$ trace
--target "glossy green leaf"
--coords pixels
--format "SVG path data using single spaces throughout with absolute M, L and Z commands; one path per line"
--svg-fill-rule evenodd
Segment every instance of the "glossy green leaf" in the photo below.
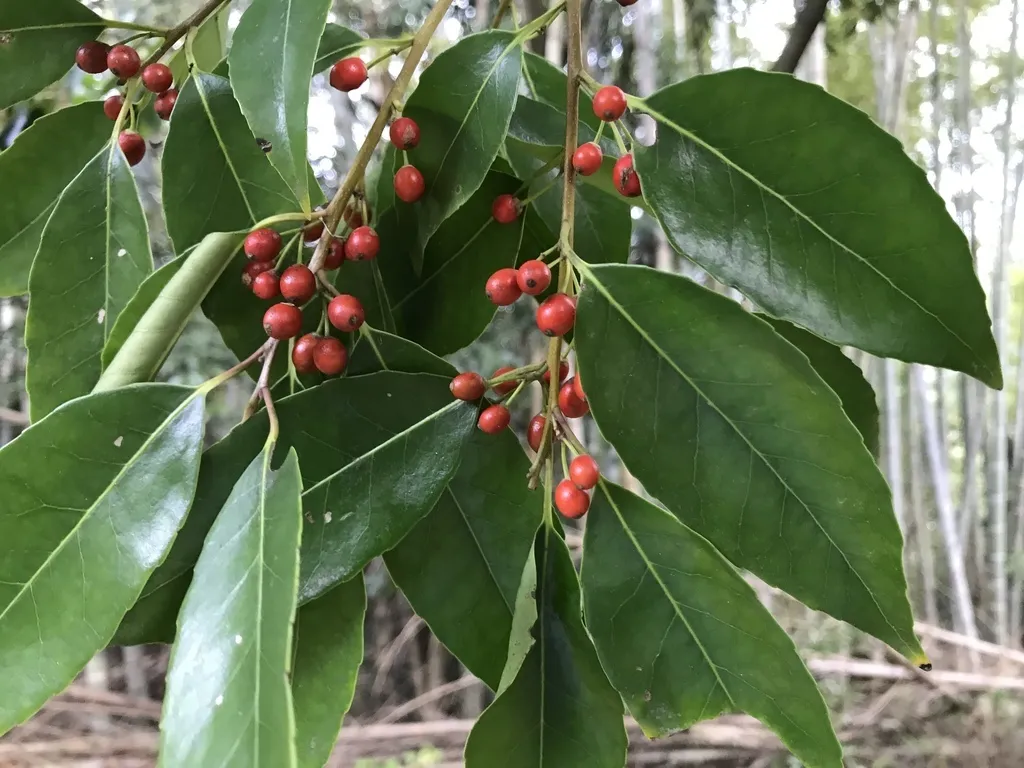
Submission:
M 7 0 L 0 5 L 0 110 L 26 99 L 60 78 L 74 66 L 76 49 L 84 42 L 96 39 L 103 30 L 103 23 L 99 16 L 75 0 L 46 0 L 42 2 L 22 2 L 18 0 Z
M 0 153 L 0 189 L 17 190 L 16 194 L 0 195 L 0 296 L 11 296 L 27 292 L 30 268 L 37 252 L 44 227 L 61 192 L 93 157 L 110 137 L 111 126 L 99 103 L 91 102 L 67 108 L 41 118 L 19 136 L 9 148 Z
M 537 572 L 535 550 L 531 548 L 524 566 L 516 596 L 505 664 L 496 693 L 500 695 L 515 681 L 534 643 L 533 630 L 539 616 L 537 602 Z
M 513 683 L 492 703 L 475 724 L 465 748 L 466 768 L 621 768 L 625 764 L 627 744 L 621 700 L 606 678 L 581 618 L 579 583 L 565 541 L 555 532 L 545 526 L 537 536 L 537 599 L 539 619 L 534 629 L 535 641 Z
M 311 211 L 307 171 L 307 115 L 310 85 L 318 46 L 323 34 L 331 0 L 308 0 L 282 3 L 277 0 L 253 0 L 235 30 L 228 58 L 232 88 L 244 115 L 256 136 L 270 141 L 273 147 L 269 157 L 295 195 L 303 211 Z
M 293 194 L 257 144 L 240 111 L 227 79 L 201 72 L 193 72 L 193 76 L 182 90 L 174 109 L 162 161 L 164 210 L 169 234 L 179 252 L 193 245 L 213 231 L 247 230 L 261 220 L 276 214 L 298 210 L 298 205 Z
M 575 341 L 582 378 L 597 424 L 633 474 L 683 522 L 711 541 L 729 560 L 806 603 L 878 637 L 919 665 L 927 661 L 915 636 L 902 565 L 902 541 L 886 482 L 834 393 L 817 374 L 800 351 L 736 303 L 683 278 L 638 266 L 605 265 L 585 269 L 585 288 L 580 296 Z
M 195 569 L 195 579 L 180 610 L 178 635 L 169 664 L 161 730 L 161 768 L 191 768 L 209 765 L 286 768 L 296 766 L 295 723 L 288 677 L 291 661 L 292 624 L 295 617 L 301 518 L 300 505 L 301 483 L 297 456 L 291 450 L 278 470 L 271 469 L 273 443 L 268 441 L 234 486 L 207 537 Z
M 523 79 L 532 98 L 564 112 L 567 101 L 567 78 L 564 72 L 542 56 L 527 52 L 524 58 Z M 580 105 L 579 114 L 581 122 L 596 131 L 601 122 L 584 96 Z
M 340 59 L 351 56 L 356 55 L 363 44 L 364 38 L 352 30 L 334 23 L 326 23 L 317 51 L 313 71 L 319 73 L 329 68 Z
M 102 350 L 122 309 L 127 305 L 153 267 L 147 223 L 130 168 L 121 151 L 112 143 L 102 149 L 61 194 L 45 227 L 29 281 L 31 300 L 26 322 L 26 345 L 28 350 L 27 383 L 33 420 L 38 420 L 63 402 L 88 393 L 100 378 Z
M 65 688 L 98 650 L 105 646 L 154 569 L 163 560 L 191 504 L 195 488 L 204 429 L 204 398 L 188 388 L 153 384 L 81 398 L 58 409 L 0 450 L 0 609 L 0 678 L 4 681 L 0 703 L 0 735 L 29 717 L 49 698 Z
M 835 343 L 855 346 L 877 355 L 956 369 L 1000 389 L 1002 377 L 984 296 L 975 274 L 968 242 L 919 166 L 905 154 L 899 142 L 861 112 L 814 85 L 784 75 L 740 69 L 690 79 L 658 91 L 647 99 L 647 107 L 660 124 L 654 148 L 636 148 L 636 164 L 646 197 L 675 248 L 727 284 L 734 286 L 771 314 L 796 323 Z
M 228 26 L 230 9 L 225 8 L 207 19 L 198 29 L 192 41 L 191 48 L 198 71 L 211 72 L 222 63 L 226 55 L 229 35 Z M 171 58 L 168 64 L 172 71 L 176 86 L 180 91 L 190 73 L 184 45 Z
M 841 768 L 843 755 L 820 692 L 792 642 L 739 573 L 709 543 L 666 512 L 618 486 L 604 482 L 594 493 L 585 533 L 582 579 L 587 623 L 605 671 L 648 736 L 662 736 L 725 713 L 748 713 L 768 725 L 803 763 L 810 767 Z
M 392 313 L 391 304 L 381 272 L 379 259 L 360 262 L 346 262 L 343 267 L 336 272 L 334 283 L 336 288 L 342 293 L 353 295 L 360 299 L 365 311 L 366 322 L 373 327 L 388 331 L 395 331 L 395 321 Z M 378 232 L 385 231 L 392 233 L 393 229 L 381 230 L 381 223 L 377 223 Z M 384 246 L 388 254 L 392 253 L 391 247 Z M 408 254 L 402 253 L 401 258 L 406 259 Z
M 297 614 L 294 637 L 295 653 L 291 680 L 297 733 L 298 768 L 320 768 L 326 764 L 334 747 L 343 719 L 353 700 L 359 671 L 363 659 L 364 627 L 366 596 L 361 576 L 337 586 L 326 594 L 302 607 Z
M 522 51 L 510 32 L 493 30 L 468 36 L 440 54 L 424 71 L 415 90 L 407 100 L 403 114 L 416 120 L 422 131 L 421 143 L 410 157 L 426 180 L 426 194 L 416 205 L 418 209 L 417 245 L 420 253 L 442 223 L 470 198 L 483 183 L 503 141 L 516 100 L 522 61 Z
M 428 373 L 451 378 L 457 373 L 456 369 L 448 362 L 405 338 L 375 329 L 369 329 L 365 335 L 358 340 L 350 356 L 347 371 L 348 376 L 363 375 L 387 370 L 408 373 Z

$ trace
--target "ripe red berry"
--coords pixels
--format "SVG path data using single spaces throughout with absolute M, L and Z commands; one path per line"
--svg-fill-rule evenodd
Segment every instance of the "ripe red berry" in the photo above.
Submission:
M 343 240 L 333 239 L 327 246 L 324 263 L 324 269 L 329 271 L 337 269 L 341 266 L 345 259 L 345 243 Z
M 536 309 L 536 321 L 538 328 L 548 337 L 563 336 L 571 330 L 575 321 L 576 311 L 575 300 L 564 293 L 556 293 L 549 297 Z
M 350 332 L 358 330 L 365 321 L 365 310 L 359 299 L 351 295 L 343 294 L 332 298 L 328 305 L 328 320 L 337 329 Z
M 141 66 L 141 60 L 137 51 L 130 46 L 121 44 L 113 47 L 109 50 L 107 57 L 107 68 L 122 80 L 127 80 L 137 75 Z
M 480 399 L 484 394 L 486 390 L 486 384 L 484 380 L 478 373 L 472 372 L 465 372 L 459 374 L 453 378 L 450 384 L 450 389 L 454 397 L 460 400 L 467 401 L 475 401 Z
M 280 281 L 275 271 L 264 271 L 256 276 L 252 284 L 252 288 L 253 292 L 258 298 L 266 300 L 272 299 L 279 295 L 280 291 Z
M 161 63 L 155 63 L 147 66 L 142 72 L 141 79 L 145 88 L 150 91 L 157 94 L 161 94 L 168 90 L 173 84 L 173 74 L 168 66 Z
M 344 344 L 338 339 L 331 337 L 324 337 L 319 340 L 314 348 L 313 359 L 315 367 L 322 373 L 326 375 L 337 375 L 343 372 L 347 364 L 348 354 Z
M 505 306 L 513 304 L 523 294 L 518 284 L 518 271 L 509 267 L 498 270 L 489 277 L 485 286 L 485 291 L 488 299 L 493 303 L 499 306 Z
M 347 92 L 357 89 L 367 80 L 368 74 L 365 63 L 358 57 L 350 57 L 340 60 L 334 64 L 329 75 L 330 85 L 336 89 Z
M 577 372 L 573 380 L 573 386 L 574 392 L 579 400 L 586 402 L 587 398 L 582 386 L 579 372 Z
M 146 151 L 146 146 L 143 138 L 140 134 L 130 131 L 123 131 L 119 134 L 118 143 L 130 166 L 136 166 L 143 158 Z
M 622 90 L 615 86 L 604 86 L 597 91 L 593 99 L 593 109 L 596 116 L 603 121 L 612 122 L 622 117 L 627 107 L 626 97 Z
M 514 380 L 510 380 L 493 386 L 493 391 L 500 396 L 504 395 L 512 391 L 518 386 L 518 382 Z M 515 370 L 514 366 L 504 366 L 494 371 L 491 377 L 493 379 Z
M 105 72 L 108 68 L 107 58 L 110 48 L 107 44 L 97 41 L 88 41 L 78 48 L 75 58 L 77 67 L 84 72 L 92 74 L 99 74 Z
M 405 165 L 396 172 L 394 179 L 394 187 L 397 197 L 407 203 L 414 203 L 422 197 L 425 191 L 425 180 L 420 171 L 412 165 Z
M 492 213 L 493 217 L 498 223 L 505 224 L 511 223 L 517 219 L 520 211 L 520 204 L 517 198 L 510 194 L 504 194 L 497 197 L 492 204 Z
M 641 186 L 639 177 L 634 169 L 632 154 L 625 154 L 617 160 L 613 168 L 612 180 L 615 187 L 620 194 L 626 197 L 638 197 L 641 193 Z
M 243 285 L 247 287 L 251 287 L 258 276 L 263 273 L 272 269 L 274 265 L 270 262 L 261 262 L 249 261 L 246 265 L 243 271 L 242 278 Z
M 380 241 L 376 231 L 367 226 L 360 226 L 350 234 L 345 244 L 345 255 L 348 260 L 358 261 L 375 259 L 380 249 Z
M 316 243 L 321 237 L 325 229 L 325 225 L 323 219 L 318 219 L 306 225 L 303 230 L 303 239 L 306 244 Z
M 117 120 L 124 103 L 124 97 L 120 94 L 115 94 L 107 98 L 103 104 L 103 110 L 105 115 L 111 120 Z
M 589 176 L 594 174 L 600 169 L 603 158 L 603 153 L 599 146 L 593 142 L 588 142 L 579 146 L 573 156 L 572 163 L 576 172 L 584 176 Z
M 568 375 L 569 371 L 569 365 L 567 361 L 561 360 L 559 367 L 559 385 L 563 382 Z M 550 384 L 551 376 L 551 371 L 549 370 L 544 372 L 543 379 L 545 385 Z
M 578 398 L 573 386 L 573 380 L 569 380 L 562 385 L 558 394 L 558 402 L 559 408 L 567 418 L 580 418 L 589 412 L 589 404 Z
M 364 222 L 360 205 L 356 201 L 352 201 L 347 207 L 343 216 L 345 223 L 352 229 L 356 229 L 363 226 Z M 367 217 L 371 216 L 370 208 L 367 204 Z
M 528 443 L 532 450 L 536 452 L 539 451 L 546 423 L 546 419 L 543 415 L 539 414 L 533 417 L 528 425 L 527 434 Z
M 570 479 L 564 479 L 557 485 L 554 496 L 555 505 L 561 514 L 570 519 L 577 519 L 585 515 L 589 508 L 590 498 L 586 492 L 576 487 Z
M 317 287 L 316 277 L 306 265 L 295 264 L 287 268 L 282 274 L 280 280 L 280 287 L 281 295 L 287 300 L 297 304 L 303 304 L 311 299 L 315 295 Z
M 283 340 L 297 336 L 301 330 L 302 320 L 302 314 L 300 309 L 294 305 L 286 303 L 277 303 L 268 308 L 264 315 L 263 322 L 264 331 L 273 339 Z
M 600 478 L 600 469 L 596 461 L 590 455 L 581 455 L 574 458 L 570 464 L 569 469 L 569 477 L 578 488 L 584 490 L 590 490 L 596 486 Z
M 510 422 L 510 413 L 507 407 L 498 403 L 497 405 L 492 405 L 483 410 L 478 419 L 478 427 L 487 434 L 496 434 L 507 428 Z
M 314 373 L 317 369 L 314 359 L 315 348 L 322 338 L 316 334 L 311 333 L 302 336 L 296 340 L 292 350 L 292 361 L 295 368 L 299 373 L 306 374 Z
M 528 260 L 519 267 L 517 273 L 517 284 L 522 292 L 534 296 L 543 293 L 551 283 L 552 275 L 549 267 L 543 262 L 539 260 Z
M 154 109 L 157 115 L 165 121 L 170 120 L 178 95 L 178 90 L 171 88 L 158 96 L 154 101 Z
M 282 247 L 282 238 L 275 230 L 268 228 L 262 228 L 249 233 L 244 240 L 243 249 L 247 256 L 254 261 L 267 262 L 274 260 L 280 252 Z
M 399 150 L 409 150 L 418 146 L 420 139 L 420 130 L 418 124 L 410 118 L 406 117 L 400 117 L 392 123 L 389 129 L 389 135 L 391 143 Z

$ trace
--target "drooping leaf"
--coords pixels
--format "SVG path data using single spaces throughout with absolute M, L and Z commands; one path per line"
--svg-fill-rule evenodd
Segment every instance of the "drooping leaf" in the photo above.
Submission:
M 294 702 L 297 735 L 296 740 L 299 768 L 320 768 L 326 764 L 334 747 L 343 719 L 353 700 L 359 669 L 363 659 L 364 616 L 366 608 L 366 594 L 361 576 L 337 586 L 326 594 L 302 607 L 297 614 L 294 639 L 295 650 L 291 682 Z
M 269 157 L 295 195 L 302 209 L 308 213 L 311 209 L 307 170 L 307 116 L 310 84 L 319 43 L 324 31 L 331 0 L 310 0 L 282 3 L 277 0 L 254 0 L 243 15 L 234 34 L 228 58 L 232 89 L 251 128 L 256 135 L 271 142 L 273 147 Z
M 59 195 L 110 137 L 111 126 L 99 103 L 91 102 L 67 108 L 41 118 L 19 136 L 9 148 L 0 153 L 0 189 L 17 192 L 0 196 L 0 296 L 12 296 L 27 292 L 30 268 L 39 246 L 43 229 Z M 4 49 L 0 44 L 0 60 Z
M 76 49 L 84 42 L 96 39 L 103 30 L 102 19 L 76 0 L 48 0 L 36 3 L 9 0 L 0 5 L 0 110 L 29 97 L 60 78 L 74 66 Z
M 565 543 L 559 534 L 546 526 L 538 533 L 536 548 L 538 621 L 534 629 L 535 642 L 514 681 L 488 708 L 475 724 L 465 748 L 466 768 L 621 768 L 625 764 L 627 743 L 621 700 L 606 678 L 581 618 L 579 582 Z
M 661 736 L 724 713 L 746 712 L 766 723 L 805 765 L 837 768 L 842 765 L 842 750 L 834 734 L 825 702 L 790 638 L 767 611 L 741 575 L 704 539 L 660 509 L 616 485 L 603 482 L 594 492 L 585 534 L 582 578 L 587 624 L 605 671 L 648 736 Z
M 292 450 L 278 470 L 271 469 L 273 442 L 268 442 L 234 485 L 207 538 L 196 566 L 196 578 L 181 607 L 178 635 L 169 664 L 161 731 L 161 768 L 225 765 L 284 768 L 296 766 L 295 725 L 288 675 L 291 662 L 292 624 L 295 618 L 301 514 L 300 509 L 301 482 L 297 457 Z
M 191 48 L 198 71 L 211 72 L 223 62 L 226 54 L 229 34 L 228 29 L 230 10 L 226 8 L 210 16 L 198 29 L 192 41 Z M 185 47 L 181 47 L 171 58 L 167 65 L 171 68 L 176 86 L 180 91 L 189 74 L 188 63 Z
M 363 44 L 364 38 L 354 31 L 334 23 L 327 23 L 325 27 L 318 46 L 313 71 L 319 73 L 329 68 L 340 59 L 356 55 Z
M 836 344 L 856 346 L 874 354 L 961 370 L 998 389 L 1003 382 L 983 293 L 975 275 L 969 245 L 922 171 L 904 152 L 898 141 L 874 124 L 868 116 L 816 86 L 785 75 L 740 69 L 689 79 L 656 92 L 645 103 L 660 124 L 653 148 L 636 147 L 635 160 L 645 195 L 675 248 L 772 314 L 805 327 Z
M 204 399 L 188 388 L 153 383 L 90 396 L 64 405 L 0 450 L 0 614 L 0 672 L 4 693 L 0 698 L 0 735 L 29 717 L 49 698 L 64 689 L 97 651 L 107 644 L 124 614 L 135 601 L 148 577 L 164 558 L 192 502 L 203 439 Z
M 147 223 L 129 165 L 116 144 L 109 144 L 96 155 L 60 195 L 45 228 L 29 279 L 31 301 L 26 321 L 26 345 L 28 350 L 27 383 L 33 420 L 38 420 L 63 402 L 88 393 L 100 378 L 102 350 L 122 309 L 127 305 L 153 267 Z
M 350 356 L 347 371 L 348 376 L 363 375 L 387 370 L 408 373 L 428 373 L 452 378 L 457 372 L 451 364 L 408 339 L 372 328 L 367 335 L 358 341 Z
M 886 482 L 835 395 L 796 348 L 739 305 L 684 278 L 637 266 L 605 265 L 585 269 L 585 287 L 580 297 L 575 339 L 582 379 L 597 424 L 633 474 L 684 523 L 706 537 L 732 562 L 808 604 L 874 635 L 919 665 L 927 661 L 914 633 L 901 556 L 902 542 Z

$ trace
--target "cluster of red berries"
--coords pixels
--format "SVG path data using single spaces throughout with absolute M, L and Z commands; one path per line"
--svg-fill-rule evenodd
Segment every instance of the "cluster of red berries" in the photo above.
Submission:
M 551 270 L 543 261 L 533 259 L 525 262 L 518 268 L 502 268 L 491 275 L 485 285 L 486 296 L 494 305 L 507 306 L 517 301 L 522 294 L 536 296 L 544 292 L 550 285 L 552 278 Z M 574 298 L 563 293 L 555 293 L 547 298 L 538 306 L 535 319 L 538 327 L 548 337 L 563 336 L 571 330 L 575 321 L 576 303 Z
M 597 91 L 592 102 L 595 115 L 604 122 L 615 122 L 623 116 L 627 107 L 626 97 L 622 90 L 614 86 L 604 86 Z M 633 166 L 633 158 L 631 153 L 626 153 L 617 160 L 614 166 L 612 176 L 613 183 L 618 192 L 626 197 L 638 197 L 641 193 L 641 184 Z M 603 153 L 599 145 L 593 141 L 579 145 L 572 158 L 572 163 L 576 172 L 584 176 L 591 176 L 600 169 L 603 159 Z
M 425 180 L 421 172 L 414 165 L 407 163 L 396 171 L 394 178 L 394 188 L 396 196 L 401 200 L 407 203 L 415 203 L 422 197 L 425 191 Z M 400 117 L 392 123 L 389 129 L 389 138 L 393 145 L 399 150 L 404 152 L 415 148 L 420 142 L 420 130 L 418 125 L 413 119 L 406 117 Z

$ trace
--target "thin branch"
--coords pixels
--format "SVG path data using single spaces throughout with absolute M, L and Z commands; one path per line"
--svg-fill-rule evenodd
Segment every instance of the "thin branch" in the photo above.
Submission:
M 493 30 L 499 27 L 505 15 L 509 10 L 512 4 L 511 0 L 501 0 L 501 2 L 490 25 Z
M 829 0 L 805 0 L 804 4 L 797 14 L 785 46 L 779 58 L 771 69 L 776 72 L 794 73 L 816 29 L 823 19 Z

